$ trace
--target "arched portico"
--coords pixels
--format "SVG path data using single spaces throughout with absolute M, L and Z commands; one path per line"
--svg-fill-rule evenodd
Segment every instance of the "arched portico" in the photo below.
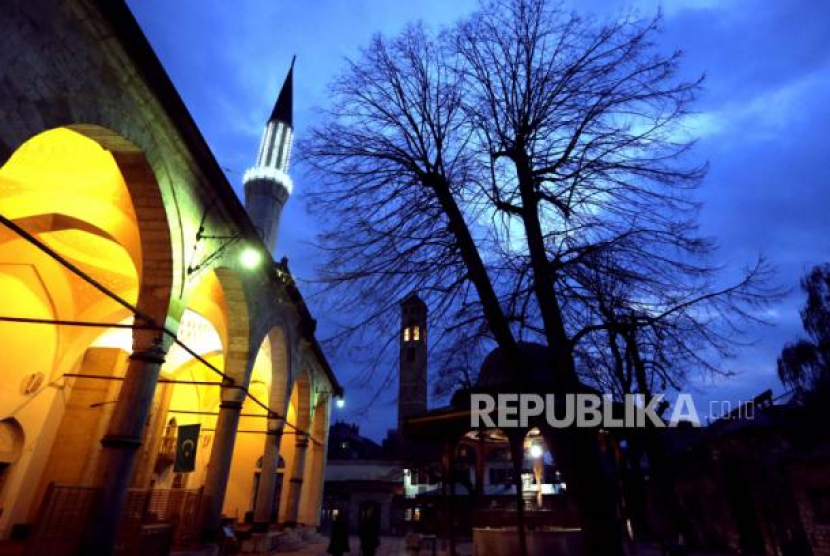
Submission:
M 9 71 L 0 88 L 8 116 L 0 134 L 0 317 L 0 351 L 5 358 L 0 368 L 0 434 L 19 428 L 20 434 L 9 435 L 23 448 L 0 462 L 0 539 L 5 539 L 14 525 L 31 526 L 36 538 L 39 501 L 52 479 L 63 484 L 70 495 L 96 486 L 104 492 L 104 504 L 84 553 L 110 553 L 127 485 L 149 497 L 149 488 L 204 488 L 208 530 L 218 525 L 235 442 L 240 440 L 239 414 L 246 389 L 272 410 L 272 419 L 257 417 L 267 430 L 279 429 L 281 415 L 301 432 L 279 436 L 255 435 L 263 455 L 279 457 L 263 443 L 292 444 L 284 453 L 293 475 L 297 439 L 308 435 L 312 385 L 322 378 L 337 384 L 314 337 L 314 322 L 285 263 L 274 263 L 250 218 L 125 5 L 71 0 L 59 6 L 37 1 L 21 9 L 0 10 L 0 21 L 13 47 L 0 51 L 0 65 Z M 185 425 L 202 425 L 194 472 L 172 474 L 171 451 Z M 259 392 L 256 358 L 277 324 L 284 339 L 272 342 L 272 386 Z M 87 524 L 78 516 L 65 533 L 76 536 Z M 259 263 L 242 265 L 242 253 L 259 252 Z M 301 366 L 287 363 L 307 360 L 305 380 L 294 380 Z M 275 375 L 284 372 L 285 392 L 274 391 Z M 288 403 L 297 382 L 304 392 Z M 77 547 L 79 537 L 65 540 Z

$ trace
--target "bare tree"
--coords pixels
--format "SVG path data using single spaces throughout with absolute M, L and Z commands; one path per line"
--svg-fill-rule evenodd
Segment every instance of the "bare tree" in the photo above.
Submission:
M 687 343 L 700 342 L 723 349 L 724 338 L 708 330 L 708 319 L 725 315 L 752 316 L 741 304 L 763 305 L 765 268 L 761 263 L 736 286 L 720 290 L 713 289 L 717 269 L 702 262 L 715 247 L 711 241 L 696 235 L 697 205 L 689 194 L 705 173 L 705 166 L 687 161 L 694 142 L 686 138 L 682 125 L 700 81 L 685 81 L 676 77 L 680 53 L 660 54 L 651 41 L 660 20 L 639 21 L 626 17 L 600 26 L 542 0 L 493 1 L 460 26 L 454 43 L 464 62 L 460 67 L 466 79 L 465 111 L 469 112 L 479 149 L 490 161 L 492 178 L 483 190 L 507 228 L 519 228 L 524 241 L 518 248 L 527 257 L 541 330 L 555 361 L 554 371 L 563 391 L 575 391 L 580 383 L 574 352 L 585 336 L 604 330 L 613 364 L 615 384 L 627 391 L 636 383 L 642 391 L 651 391 L 650 378 L 657 376 L 676 387 L 681 377 L 664 356 L 670 352 L 696 358 Z M 602 496 L 607 484 L 590 478 L 600 472 L 592 455 L 592 438 L 571 430 L 563 436 L 565 468 L 577 476 L 576 485 L 581 491 L 590 553 L 618 554 L 622 552 L 614 529 L 614 508 Z M 647 374 L 643 348 L 656 347 L 650 360 L 651 376 Z M 615 299 L 609 299 L 604 288 L 621 286 Z
M 461 102 L 460 72 L 451 66 L 453 57 L 420 26 L 412 26 L 391 42 L 377 36 L 358 62 L 350 62 L 348 69 L 332 86 L 334 102 L 327 123 L 313 132 L 300 151 L 315 171 L 321 187 L 310 195 L 312 209 L 336 221 L 321 241 L 332 248 L 324 280 L 335 286 L 350 284 L 358 290 L 344 294 L 351 303 L 387 303 L 401 298 L 408 288 L 428 293 L 426 302 L 437 296 L 440 315 L 469 326 L 482 320 L 517 372 L 521 372 L 520 352 L 497 292 L 498 276 L 493 279 L 485 263 L 487 236 L 477 237 L 475 225 L 482 209 L 467 185 L 481 174 L 476 154 L 466 147 L 472 137 Z M 522 490 L 516 473 L 522 554 L 526 553 L 523 522 Z
M 661 55 L 650 42 L 660 20 L 638 21 L 627 17 L 604 25 L 585 21 L 541 0 L 505 0 L 486 4 L 471 18 L 436 37 L 421 26 L 411 26 L 393 40 L 377 37 L 333 84 L 326 120 L 301 147 L 300 154 L 313 170 L 315 188 L 309 195 L 311 208 L 329 224 L 320 241 L 329 256 L 320 275 L 341 305 L 368 316 L 346 326 L 343 337 L 355 335 L 395 313 L 389 307 L 412 290 L 423 292 L 451 345 L 490 339 L 501 347 L 512 370 L 521 380 L 525 368 L 517 340 L 525 335 L 541 337 L 552 352 L 558 392 L 576 392 L 583 383 L 575 359 L 581 353 L 619 358 L 597 377 L 615 383 L 623 389 L 653 390 L 655 380 L 677 387 L 684 378 L 668 359 L 682 353 L 692 363 L 700 345 L 723 349 L 729 336 L 711 332 L 714 320 L 734 323 L 750 317 L 764 299 L 765 267 L 761 263 L 734 286 L 718 289 L 718 268 L 705 263 L 715 245 L 696 234 L 696 203 L 691 195 L 706 167 L 689 162 L 691 146 L 682 125 L 700 82 L 685 82 L 675 77 L 680 53 Z M 579 504 L 588 555 L 622 555 L 621 533 L 609 481 L 604 475 L 593 432 L 573 430 L 556 437 L 560 460 Z
M 590 323 L 580 329 L 574 346 L 581 378 L 618 397 L 635 393 L 642 394 L 648 401 L 654 393 L 681 390 L 693 373 L 705 378 L 713 376 L 729 377 L 733 374 L 724 364 L 736 355 L 736 348 L 746 344 L 748 324 L 766 324 L 762 311 L 763 307 L 781 295 L 780 289 L 769 287 L 769 273 L 764 261 L 760 260 L 735 283 L 724 287 L 702 286 L 684 287 L 682 274 L 676 272 L 674 281 L 645 295 L 635 295 L 623 274 L 615 272 L 599 273 L 585 268 L 575 280 L 580 291 L 570 294 L 579 300 L 579 306 L 592 314 L 569 321 L 581 320 Z M 600 268 L 610 268 L 610 263 L 604 263 Z

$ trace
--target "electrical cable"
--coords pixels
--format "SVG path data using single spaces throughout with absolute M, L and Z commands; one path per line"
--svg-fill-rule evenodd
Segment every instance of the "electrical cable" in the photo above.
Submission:
M 310 432 L 302 430 L 274 411 L 248 391 L 245 387 L 237 386 L 235 380 L 205 359 L 179 339 L 175 333 L 164 326 L 159 325 L 152 317 L 143 313 L 139 309 L 99 282 L 37 238 L 8 218 L 0 214 L 0 223 L 2 224 L 99 291 L 103 294 L 131 312 L 136 319 L 140 319 L 147 324 L 114 324 L 67 320 L 63 321 L 22 317 L 0 317 L 4 321 L 35 324 L 62 324 L 70 326 L 80 326 L 126 328 L 146 330 L 156 330 L 171 337 L 173 341 L 194 358 L 222 378 L 224 387 L 238 389 L 249 399 L 261 408 L 266 410 L 270 418 L 283 420 L 284 425 L 305 436 L 318 445 L 323 444 L 312 436 Z

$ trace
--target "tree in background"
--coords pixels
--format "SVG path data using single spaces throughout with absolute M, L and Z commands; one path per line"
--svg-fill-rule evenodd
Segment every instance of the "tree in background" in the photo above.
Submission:
M 801 281 L 801 288 L 808 297 L 800 312 L 802 324 L 808 338 L 797 340 L 786 345 L 778 358 L 777 367 L 780 380 L 788 387 L 804 391 L 813 391 L 826 390 L 830 385 L 830 320 L 830 264 L 822 264 L 814 267 Z
M 437 35 L 415 24 L 393 39 L 376 38 L 333 84 L 327 118 L 299 148 L 314 173 L 309 207 L 328 224 L 319 242 L 329 256 L 319 275 L 333 302 L 361 317 L 346 326 L 339 339 L 377 343 L 377 329 L 397 330 L 395 305 L 415 289 L 432 308 L 432 347 L 442 341 L 463 375 L 476 347 L 488 342 L 498 344 L 516 377 L 524 376 L 519 339 L 541 340 L 552 351 L 552 372 L 561 393 L 578 391 L 587 377 L 619 384 L 615 391 L 649 391 L 683 384 L 686 370 L 673 366 L 671 358 L 684 352 L 689 366 L 703 349 L 721 349 L 739 321 L 753 317 L 768 298 L 765 266 L 758 262 L 733 287 L 720 287 L 720 268 L 708 263 L 715 243 L 696 232 L 697 205 L 691 195 L 706 171 L 689 156 L 693 144 L 682 126 L 700 82 L 678 79 L 679 53 L 660 54 L 650 40 L 659 28 L 659 19 L 642 21 L 626 17 L 604 24 L 584 20 L 542 0 L 509 0 L 486 3 L 471 17 Z M 560 461 L 579 506 L 588 555 L 622 555 L 621 530 L 611 488 L 596 450 L 595 431 L 573 431 L 557 437 Z M 617 355 L 620 360 L 581 371 L 576 362 Z

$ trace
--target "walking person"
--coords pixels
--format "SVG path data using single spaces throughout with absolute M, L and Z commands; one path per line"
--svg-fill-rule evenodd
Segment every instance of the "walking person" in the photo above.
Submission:
M 332 525 L 330 541 L 327 552 L 333 556 L 342 556 L 350 551 L 348 533 L 348 525 L 344 517 L 342 512 L 338 512 Z
M 358 534 L 360 539 L 362 556 L 375 556 L 377 550 L 380 543 L 379 538 L 380 534 L 379 525 L 379 517 L 376 507 L 372 506 L 366 508 L 361 512 L 358 529 Z

